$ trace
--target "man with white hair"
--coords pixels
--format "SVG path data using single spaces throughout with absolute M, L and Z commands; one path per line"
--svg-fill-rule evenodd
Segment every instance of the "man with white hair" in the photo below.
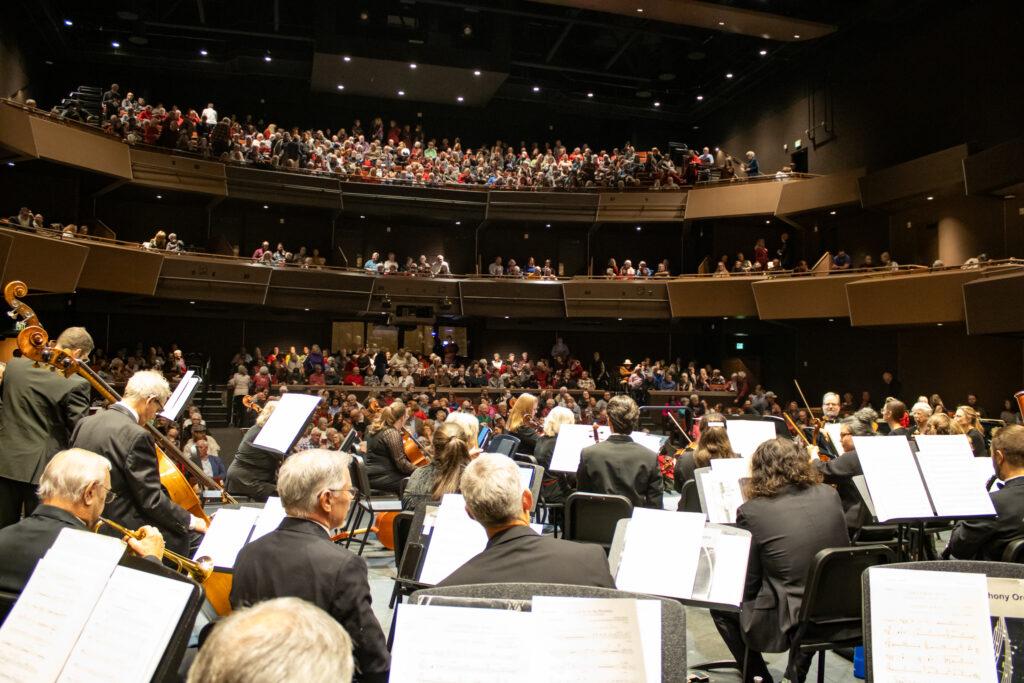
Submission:
M 26 357 L 10 359 L 4 374 L 0 407 L 0 528 L 15 523 L 23 516 L 31 514 L 38 501 L 35 490 L 47 461 L 57 452 L 68 447 L 71 434 L 76 425 L 87 413 L 90 401 L 90 385 L 85 379 L 76 375 L 66 377 L 43 364 L 37 365 Z M 65 351 L 78 360 L 86 360 L 94 348 L 94 342 L 84 327 L 72 327 L 65 330 L 56 340 L 56 347 Z
M 467 466 L 461 477 L 460 486 L 468 515 L 484 527 L 489 539 L 486 548 L 438 584 L 444 586 L 513 582 L 566 584 L 615 588 L 606 555 L 600 546 L 563 540 L 537 534 L 529 525 L 529 512 L 533 504 L 532 492 L 523 488 L 516 462 L 501 454 L 481 454 Z
M 110 461 L 112 489 L 116 496 L 109 506 L 106 514 L 110 519 L 130 529 L 150 524 L 160 529 L 170 550 L 180 554 L 190 554 L 190 531 L 206 532 L 206 520 L 194 516 L 171 499 L 161 484 L 153 436 L 142 426 L 154 419 L 170 396 L 169 384 L 158 371 L 138 371 L 129 379 L 122 400 L 106 409 L 84 419 L 78 424 L 72 437 L 72 446 L 100 454 Z
M 73 448 L 59 452 L 52 458 L 41 475 L 38 492 L 41 502 L 30 515 L 18 523 L 0 530 L 0 557 L 5 558 L 0 565 L 0 590 L 16 593 L 21 593 L 37 564 L 64 529 L 90 531 L 97 523 L 111 494 L 110 463 L 103 457 L 85 450 Z M 152 527 L 146 527 L 147 535 L 141 541 L 130 538 L 126 539 L 130 547 L 141 556 L 162 557 L 164 542 L 160 532 Z
M 287 516 L 275 530 L 243 548 L 235 561 L 231 599 L 232 606 L 237 608 L 280 597 L 302 598 L 322 608 L 341 624 L 352 639 L 360 681 L 387 681 L 390 659 L 381 625 L 374 616 L 366 562 L 361 557 L 331 542 L 332 530 L 343 526 L 354 497 L 349 468 L 351 460 L 349 454 L 321 449 L 311 449 L 288 457 L 281 466 L 277 481 L 277 491 Z
M 188 673 L 187 683 L 349 683 L 353 675 L 352 641 L 344 629 L 326 612 L 313 604 L 293 597 L 286 597 L 265 601 L 253 606 L 237 610 L 217 624 L 197 655 Z

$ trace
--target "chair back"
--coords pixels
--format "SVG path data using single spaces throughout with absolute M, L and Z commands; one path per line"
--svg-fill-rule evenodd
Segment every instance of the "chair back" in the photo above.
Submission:
M 4 622 L 7 616 L 20 596 L 20 593 L 15 593 L 4 591 L 0 591 L 0 625 Z
M 487 452 L 492 453 L 499 453 L 511 457 L 517 452 L 520 442 L 518 437 L 508 434 L 497 434 L 492 437 L 487 447 Z
M 393 534 L 395 549 L 395 557 L 396 567 L 400 565 L 409 537 L 412 528 L 415 512 L 410 510 L 406 510 L 398 513 L 393 520 Z
M 353 455 L 350 468 L 350 471 L 352 483 L 357 489 L 363 498 L 369 499 L 372 494 L 368 474 L 364 459 L 361 455 Z
M 515 461 L 527 464 L 533 465 L 537 465 L 539 464 L 535 456 L 529 454 L 521 453 L 515 453 L 510 457 Z
M 521 609 L 537 595 L 585 598 L 631 598 L 661 601 L 661 677 L 652 677 L 667 683 L 683 683 L 687 681 L 686 644 L 686 614 L 683 605 L 674 599 L 662 598 L 605 588 L 551 584 L 511 583 L 495 583 L 423 589 L 412 593 L 409 604 L 428 604 L 482 608 Z M 399 609 L 396 618 L 401 618 Z
M 405 477 L 399 481 L 397 494 L 399 499 L 404 499 L 404 494 L 409 483 L 410 477 Z
M 799 615 L 799 621 L 817 624 L 834 624 L 840 622 L 860 622 L 862 615 L 862 605 L 859 587 L 862 575 L 868 567 L 893 563 L 896 559 L 893 550 L 883 544 L 851 547 L 827 548 L 818 552 L 811 563 Z
M 607 551 L 611 546 L 617 522 L 621 519 L 632 517 L 633 504 L 625 496 L 617 495 L 575 492 L 567 497 L 564 506 L 564 538 L 568 540 L 601 544 Z
M 1008 563 L 1015 563 L 1024 564 L 1024 537 L 1013 541 L 1005 548 L 1002 561 Z
M 704 513 L 697 488 L 697 484 L 695 480 L 690 480 L 685 482 L 682 488 L 680 501 L 677 508 L 678 511 L 685 512 Z

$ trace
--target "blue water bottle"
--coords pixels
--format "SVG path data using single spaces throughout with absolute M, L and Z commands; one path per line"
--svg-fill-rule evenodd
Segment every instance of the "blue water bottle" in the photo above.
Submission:
M 854 647 L 853 668 L 853 674 L 855 678 L 861 679 L 865 679 L 865 663 L 864 650 L 863 646 Z

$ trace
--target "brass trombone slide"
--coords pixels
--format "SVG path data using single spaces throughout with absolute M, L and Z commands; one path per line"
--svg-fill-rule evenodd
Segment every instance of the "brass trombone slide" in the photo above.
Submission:
M 207 580 L 214 570 L 214 564 L 212 558 L 205 556 L 193 560 L 169 550 L 164 549 L 161 559 L 168 560 L 174 564 L 179 572 L 187 572 L 193 580 L 201 584 Z M 134 531 L 108 519 L 101 517 L 94 531 L 98 532 L 105 525 L 125 536 L 138 540 L 145 538 L 145 531 L 141 529 Z

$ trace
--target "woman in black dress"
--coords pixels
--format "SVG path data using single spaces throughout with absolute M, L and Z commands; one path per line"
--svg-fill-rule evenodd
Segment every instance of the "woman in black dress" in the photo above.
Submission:
M 403 402 L 397 400 L 380 410 L 367 430 L 366 465 L 371 490 L 389 493 L 397 493 L 401 479 L 409 477 L 416 468 L 408 459 L 404 450 L 402 433 L 406 419 L 406 409 Z

